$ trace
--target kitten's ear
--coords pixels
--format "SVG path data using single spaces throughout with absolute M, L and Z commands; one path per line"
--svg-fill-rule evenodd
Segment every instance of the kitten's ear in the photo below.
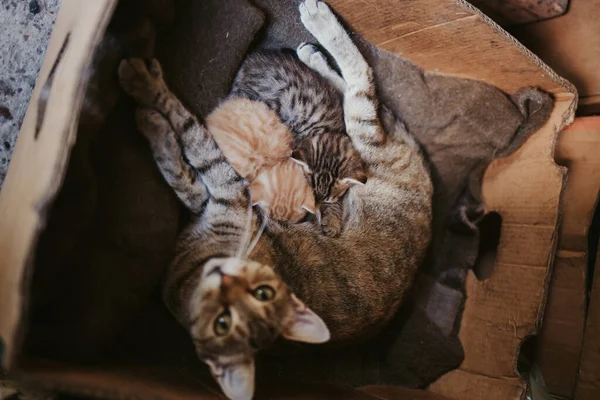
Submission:
M 347 167 L 345 172 L 342 172 L 343 176 L 344 176 L 341 180 L 342 183 L 349 186 L 357 185 L 364 185 L 367 181 L 367 176 L 364 168 L 357 153 L 355 157 L 350 157 L 350 161 Z
M 213 376 L 220 386 L 224 393 L 229 399 L 236 400 L 251 400 L 254 393 L 255 371 L 255 363 L 253 357 L 234 364 L 229 364 L 224 366 L 215 361 L 209 360 L 205 360 L 209 367 Z
M 310 193 L 310 194 L 306 196 L 306 197 L 301 207 L 301 208 L 314 215 L 317 212 L 316 207 L 315 199 L 311 189 L 309 187 Z
M 302 167 L 305 174 L 311 174 L 312 172 L 306 161 L 306 155 L 304 151 L 304 150 L 298 148 L 293 150 L 291 156 L 291 160 Z
M 367 180 L 367 177 L 362 167 L 358 168 L 356 168 L 351 174 L 341 179 L 342 183 L 350 186 L 357 185 L 362 185 L 366 184 Z
M 266 195 L 265 191 L 264 186 L 261 181 L 256 179 L 250 183 L 248 189 L 250 196 L 251 205 L 254 206 L 258 205 L 265 210 L 268 206 L 266 199 Z
M 292 293 L 291 298 L 293 303 L 294 315 L 292 319 L 282 332 L 283 337 L 289 340 L 298 341 L 308 343 L 322 343 L 327 342 L 330 338 L 330 333 L 326 325 L 322 319 L 305 305 Z
M 341 181 L 343 183 L 350 186 L 359 185 L 365 185 L 366 183 L 366 175 L 365 178 L 361 180 L 358 180 L 354 178 L 342 178 Z

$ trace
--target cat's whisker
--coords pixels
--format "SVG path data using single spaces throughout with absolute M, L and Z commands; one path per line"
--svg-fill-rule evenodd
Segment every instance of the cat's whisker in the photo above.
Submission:
M 252 216 L 253 213 L 251 201 L 249 199 L 247 210 L 247 217 L 246 222 L 241 240 L 240 239 L 240 244 L 236 253 L 236 259 L 240 260 L 246 257 L 242 258 L 246 252 L 248 246 L 251 238 Z
M 264 215 L 263 214 L 263 219 L 260 227 L 255 237 L 252 242 L 249 246 L 246 252 L 244 259 L 248 258 L 252 252 L 254 248 L 260 239 L 265 228 L 268 220 L 268 216 Z

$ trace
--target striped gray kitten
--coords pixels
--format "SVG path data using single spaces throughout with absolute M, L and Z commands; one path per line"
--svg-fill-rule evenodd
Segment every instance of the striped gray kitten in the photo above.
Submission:
M 393 316 L 408 290 L 430 240 L 432 183 L 416 143 L 399 128 L 392 136 L 384 132 L 377 114 L 378 106 L 372 71 L 330 9 L 322 2 L 307 0 L 300 7 L 301 19 L 305 26 L 332 55 L 340 68 L 343 78 L 331 76 L 332 82 L 344 92 L 343 108 L 346 130 L 366 168 L 367 184 L 351 186 L 342 200 L 348 217 L 339 239 L 322 235 L 319 228 L 308 222 L 290 225 L 264 220 L 265 233 L 260 237 L 261 217 L 255 213 L 248 214 L 246 184 L 228 163 L 208 131 L 180 102 L 164 83 L 158 62 L 153 61 L 148 68 L 139 58 L 122 62 L 119 71 L 122 86 L 140 105 L 136 115 L 138 126 L 149 142 L 160 170 L 186 207 L 195 215 L 180 237 L 175 258 L 165 276 L 164 299 L 169 309 L 190 334 L 199 357 L 205 362 L 227 396 L 233 399 L 251 399 L 254 389 L 254 357 L 257 352 L 268 347 L 279 337 L 314 343 L 330 341 L 339 344 L 364 340 L 377 333 Z M 258 240 L 248 246 L 247 225 Z M 333 70 L 320 68 L 319 72 L 326 76 Z
M 282 120 L 290 129 L 295 138 L 295 148 L 291 157 L 302 166 L 313 189 L 319 212 L 318 217 L 324 233 L 330 236 L 338 236 L 343 228 L 344 212 L 341 199 L 351 186 L 365 183 L 367 178 L 360 157 L 353 147 L 350 139 L 346 134 L 342 101 L 342 95 L 336 87 L 292 54 L 276 51 L 260 51 L 247 56 L 235 78 L 230 96 L 246 98 L 266 103 L 272 110 L 276 111 Z M 308 54 L 300 48 L 299 56 Z

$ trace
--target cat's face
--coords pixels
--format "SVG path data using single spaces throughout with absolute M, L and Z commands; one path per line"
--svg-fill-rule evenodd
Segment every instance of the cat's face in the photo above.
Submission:
M 334 203 L 340 200 L 349 188 L 357 184 L 365 184 L 367 179 L 361 159 L 352 146 L 350 139 L 344 135 L 331 135 L 327 136 L 314 136 L 302 141 L 292 154 L 292 159 L 303 168 L 305 174 L 313 189 L 317 207 L 324 203 Z
M 313 191 L 304 174 L 302 167 L 290 160 L 265 169 L 250 183 L 249 189 L 252 205 L 258 205 L 266 211 L 270 218 L 281 221 L 288 221 L 296 223 L 303 219 L 307 212 L 314 214 L 316 213 L 315 197 Z
M 234 258 L 224 258 L 210 260 L 204 268 L 203 276 L 192 297 L 190 311 L 192 321 L 190 332 L 199 357 L 210 366 L 211 372 L 227 396 L 233 399 L 251 399 L 254 389 L 254 356 L 257 351 L 268 347 L 280 336 L 293 340 L 311 343 L 321 343 L 329 340 L 329 332 L 324 322 L 295 296 L 270 266 L 250 261 L 244 261 Z

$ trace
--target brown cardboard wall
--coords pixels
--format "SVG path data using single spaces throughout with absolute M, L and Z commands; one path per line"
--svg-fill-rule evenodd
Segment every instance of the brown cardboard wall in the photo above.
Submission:
M 545 302 L 545 291 L 548 274 L 552 265 L 558 220 L 565 169 L 556 165 L 553 160 L 556 120 L 551 119 L 544 128 L 530 138 L 522 148 L 510 157 L 496 160 L 488 169 L 484 177 L 483 198 L 488 210 L 498 212 L 502 217 L 502 227 L 496 262 L 492 275 L 486 280 L 478 281 L 474 274 L 469 275 L 467 285 L 467 299 L 460 332 L 460 338 L 465 350 L 465 359 L 459 370 L 450 372 L 432 385 L 431 390 L 455 399 L 485 399 L 490 392 L 497 393 L 498 399 L 520 399 L 525 395 L 526 383 L 519 376 L 516 369 L 517 359 L 522 341 L 528 336 L 536 333 L 539 328 Z M 555 109 L 555 118 L 563 114 L 568 106 L 558 103 Z
M 568 12 L 559 18 L 513 28 L 510 32 L 550 66 L 576 86 L 580 96 L 581 110 L 582 115 L 588 115 L 600 111 L 600 48 L 600 0 L 571 0 Z
M 577 118 L 573 124 L 561 132 L 558 139 L 555 157 L 558 163 L 568 168 L 568 177 L 564 195 L 562 220 L 559 232 L 558 250 L 550 286 L 543 326 L 539 336 L 537 354 L 541 371 L 550 393 L 568 398 L 573 398 L 578 372 L 586 313 L 586 282 L 588 255 L 587 236 L 600 187 L 600 161 L 597 156 L 600 152 L 600 118 L 596 117 Z
M 592 276 L 586 276 L 587 280 L 592 282 L 590 293 L 586 293 L 587 307 L 585 329 L 583 333 L 583 342 L 579 354 L 578 377 L 574 392 L 574 400 L 594 400 L 600 398 L 600 252 L 595 257 L 595 266 Z M 597 198 L 591 195 L 598 195 L 598 180 L 600 180 L 600 163 L 598 159 L 600 148 L 600 116 L 577 119 L 572 129 L 578 128 L 582 131 L 579 144 L 586 149 L 582 151 L 581 164 L 587 164 L 595 169 L 589 171 L 586 177 L 581 179 L 581 187 L 580 194 L 593 199 L 597 207 Z

